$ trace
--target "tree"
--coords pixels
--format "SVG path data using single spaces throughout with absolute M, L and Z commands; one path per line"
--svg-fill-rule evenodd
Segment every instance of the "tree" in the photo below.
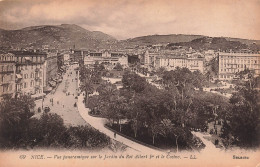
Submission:
M 164 73 L 166 70 L 164 67 L 161 67 L 156 70 L 156 74 L 160 77 L 162 77 Z
M 174 115 L 178 115 L 180 119 L 182 122 L 181 124 L 185 127 L 188 120 L 193 118 L 196 114 L 195 114 L 191 111 L 191 107 L 193 103 L 194 99 L 195 88 L 202 88 L 205 83 L 205 78 L 199 71 L 191 72 L 189 69 L 185 68 L 177 68 L 173 71 L 168 71 L 164 72 L 163 78 L 163 82 L 165 89 L 172 93 L 173 97 L 174 107 L 173 113 Z
M 80 87 L 81 91 L 85 91 L 85 103 L 86 105 L 89 97 L 89 94 L 92 94 L 94 91 L 94 87 L 92 83 L 89 79 L 85 79 L 83 83 L 81 83 Z
M 122 65 L 119 63 L 117 63 L 114 68 L 115 69 L 119 71 L 122 71 L 123 69 Z
M 182 127 L 176 126 L 174 124 L 173 125 L 169 119 L 163 119 L 161 123 L 162 123 L 162 134 L 165 136 L 169 136 L 174 135 L 176 147 L 176 151 L 178 154 L 179 148 L 179 146 L 178 141 L 179 137 L 184 137 L 186 133 L 184 129 Z
M 64 132 L 66 131 L 66 127 L 64 125 L 63 119 L 58 115 L 57 114 L 49 113 L 44 113 L 39 120 L 32 121 L 31 124 L 30 128 L 31 133 L 30 136 L 32 140 L 36 140 L 39 146 L 44 147 L 51 147 L 49 146 L 57 147 L 61 147 L 63 144 L 62 140 Z
M 259 145 L 260 117 L 259 91 L 258 87 L 257 86 L 259 85 L 260 77 L 256 77 L 258 78 L 252 78 L 248 81 L 242 86 L 237 86 L 238 92 L 232 94 L 232 96 L 230 99 L 230 103 L 232 104 L 232 108 L 230 112 L 229 113 L 228 112 L 226 117 L 229 122 L 230 130 L 229 128 L 231 134 L 235 137 L 235 142 L 239 145 L 245 147 L 254 147 Z
M 120 133 L 122 128 L 121 124 L 121 120 L 125 119 L 128 106 L 127 108 L 127 103 L 125 98 L 121 96 L 117 96 L 113 98 L 112 99 L 109 104 L 109 109 L 108 109 L 109 111 L 107 112 L 112 112 L 112 114 L 108 116 L 114 120 L 116 120 L 119 127 Z
M 108 101 L 113 97 L 117 97 L 112 95 L 118 95 L 119 93 L 116 87 L 117 86 L 113 84 L 108 82 L 104 82 L 102 83 L 97 87 L 97 91 L 99 94 L 100 98 L 104 101 Z
M 137 74 L 133 73 L 127 71 L 127 72 L 124 73 L 122 80 L 123 86 L 124 88 L 134 92 L 139 93 L 143 91 L 146 87 L 148 83 L 146 82 L 145 78 L 141 77 Z
M 133 104 L 135 103 L 139 100 L 138 99 L 137 97 L 132 103 L 132 105 L 130 106 L 128 111 L 126 115 L 129 120 L 130 120 L 130 124 L 132 129 L 134 132 L 134 136 L 136 139 L 138 131 L 141 127 L 142 127 L 144 122 L 143 121 L 145 118 L 145 111 L 142 110 L 139 105 Z
M 21 96 L 18 98 L 12 98 L 9 96 L 5 97 L 4 97 L 3 101 L 0 102 L 0 136 L 2 140 L 1 143 L 9 147 L 18 147 L 21 145 L 23 140 L 28 137 L 29 122 L 30 118 L 34 115 L 33 111 L 35 104 L 33 100 L 30 96 Z

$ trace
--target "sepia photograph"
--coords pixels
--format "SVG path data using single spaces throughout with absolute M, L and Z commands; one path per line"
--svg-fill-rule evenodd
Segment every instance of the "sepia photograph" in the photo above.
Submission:
M 133 167 L 137 166 L 148 167 L 196 166 L 215 167 L 260 167 L 260 16 L 260 0 L 109 0 L 0 0 L 0 167 L 29 167 L 54 166 L 71 167 L 92 166 Z

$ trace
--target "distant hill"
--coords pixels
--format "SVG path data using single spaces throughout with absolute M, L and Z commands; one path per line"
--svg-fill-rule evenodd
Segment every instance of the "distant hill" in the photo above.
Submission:
M 227 40 L 227 38 L 221 37 L 212 37 L 214 38 L 208 37 L 201 37 L 203 38 L 198 38 L 193 40 L 189 42 L 185 42 L 171 43 L 167 45 L 168 48 L 172 48 L 173 49 L 177 47 L 175 46 L 192 47 L 193 49 L 200 50 L 216 50 L 227 51 L 231 49 L 235 51 L 236 50 L 246 49 L 250 49 L 254 51 L 256 51 L 260 49 L 259 45 L 251 43 L 249 43 L 249 40 L 246 40 L 248 44 L 240 42 L 240 38 L 239 40 Z
M 154 35 L 144 36 L 118 41 L 113 37 L 102 32 L 98 31 L 90 31 L 83 28 L 74 24 L 62 24 L 60 25 L 49 25 L 33 26 L 17 30 L 6 30 L 0 29 L 0 48 L 29 48 L 27 47 L 36 48 L 41 48 L 45 45 L 49 46 L 49 48 L 66 49 L 72 48 L 75 44 L 76 49 L 119 49 L 139 46 L 143 46 L 159 44 L 174 44 L 172 43 L 180 44 L 197 47 L 197 45 L 201 45 L 203 42 L 199 44 L 198 42 L 192 40 L 207 38 L 211 38 L 210 37 L 199 35 L 169 34 L 171 35 Z M 223 44 L 217 44 L 220 45 L 226 45 L 231 47 L 238 41 L 242 44 L 252 45 L 250 44 L 255 43 L 260 47 L 260 40 L 251 40 L 235 38 L 226 38 L 226 37 L 222 39 L 226 39 Z M 234 41 L 232 45 L 228 45 L 231 43 L 225 41 L 233 41 Z M 210 45 L 204 43 L 203 46 Z M 192 43 L 186 43 L 193 41 Z
M 118 40 L 104 33 L 96 31 L 89 31 L 79 26 L 70 24 L 63 24 L 57 26 L 49 25 L 37 26 L 29 27 L 18 30 L 4 30 L 0 29 L 0 46 L 5 47 L 9 47 L 11 46 L 15 48 L 32 47 L 36 48 L 40 48 L 44 45 L 47 45 L 52 48 L 65 49 L 71 48 L 75 45 L 76 48 L 96 49 L 99 48 L 109 48 L 109 45 L 114 43 Z
M 152 45 L 160 43 L 164 43 L 165 44 L 169 43 L 184 42 L 188 42 L 194 39 L 200 38 L 204 36 L 198 35 L 189 35 L 175 34 L 171 34 L 169 35 L 155 35 L 143 36 L 130 39 L 127 39 L 125 42 L 131 43 L 139 45 Z
M 131 47 L 137 46 L 146 45 L 164 44 L 173 43 L 190 42 L 193 40 L 203 38 L 209 38 L 211 37 L 200 35 L 194 35 L 176 34 L 171 34 L 169 35 L 155 35 L 143 36 L 129 39 L 121 41 L 120 42 L 122 46 L 133 46 Z M 260 40 L 250 40 L 246 39 L 234 38 L 222 37 L 225 39 L 229 41 L 238 41 L 242 43 L 242 44 L 246 44 L 248 45 L 254 43 L 260 45 Z

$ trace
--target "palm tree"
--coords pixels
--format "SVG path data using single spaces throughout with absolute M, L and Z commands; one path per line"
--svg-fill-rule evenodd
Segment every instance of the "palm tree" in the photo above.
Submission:
M 81 91 L 85 91 L 85 95 L 86 93 L 85 98 L 85 103 L 86 105 L 89 97 L 89 94 L 92 94 L 94 92 L 94 88 L 92 83 L 89 79 L 85 79 L 85 82 L 83 84 L 82 83 L 80 87 Z

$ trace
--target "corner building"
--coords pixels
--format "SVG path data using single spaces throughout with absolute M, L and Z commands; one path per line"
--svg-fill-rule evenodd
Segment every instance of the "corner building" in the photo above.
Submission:
M 13 97 L 15 93 L 15 58 L 14 54 L 8 53 L 0 53 L 0 101 L 2 100 L 3 96 L 8 95 L 9 95 Z
M 47 58 L 47 54 L 46 53 L 42 53 L 23 51 L 14 51 L 12 52 L 16 57 L 16 92 L 18 95 L 21 94 L 31 95 L 34 98 L 38 98 L 44 96 L 43 90 L 44 84 L 46 79 L 44 75 L 46 70 L 44 67 L 45 59 Z
M 219 55 L 219 79 L 222 80 L 231 80 L 235 77 L 236 73 L 248 69 L 254 72 L 254 74 L 259 76 L 260 74 L 260 54 L 244 53 L 230 53 L 220 52 Z

